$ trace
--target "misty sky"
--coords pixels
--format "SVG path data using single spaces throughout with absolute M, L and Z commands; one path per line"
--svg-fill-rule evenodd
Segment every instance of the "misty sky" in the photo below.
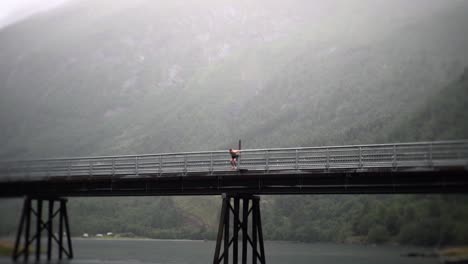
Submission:
M 4 26 L 15 22 L 25 18 L 33 14 L 47 10 L 55 7 L 68 0 L 2 0 L 0 3 L 0 28 Z

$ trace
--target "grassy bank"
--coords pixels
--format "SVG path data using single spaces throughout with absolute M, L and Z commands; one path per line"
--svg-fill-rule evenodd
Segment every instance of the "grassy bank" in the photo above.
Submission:
M 13 252 L 14 248 L 14 243 L 10 241 L 0 241 L 0 256 L 11 256 Z

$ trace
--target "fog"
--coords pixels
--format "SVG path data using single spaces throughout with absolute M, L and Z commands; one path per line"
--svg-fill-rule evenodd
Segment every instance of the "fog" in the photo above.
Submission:
M 0 2 L 0 28 L 5 26 L 19 21 L 37 13 L 43 12 L 54 8 L 59 6 L 69 0 L 4 0 Z
M 426 0 L 312 0 L 193 0 L 149 1 L 79 0 L 57 1 L 1 1 L 0 6 L 0 25 L 8 25 L 0 29 L 0 160 L 223 150 L 236 146 L 241 138 L 243 149 L 408 142 L 468 139 L 468 1 Z M 281 198 L 267 197 L 264 201 L 266 239 L 313 242 L 378 243 L 433 246 L 447 244 L 468 244 L 466 196 L 290 196 Z M 207 196 L 195 199 L 160 197 L 142 198 L 73 200 L 69 208 L 74 216 L 73 235 L 111 231 L 141 237 L 210 239 L 214 238 L 220 201 Z M 12 214 L 0 217 L 0 234 L 13 235 L 18 216 Z M 14 201 L 1 205 L 14 211 L 19 203 Z
M 467 64 L 467 1 L 301 1 L 175 1 L 82 1 L 70 2 L 37 18 L 33 16 L 0 32 L 0 116 L 2 123 L 0 156 L 30 157 L 92 155 L 205 150 L 224 148 L 242 138 L 252 147 L 308 146 L 313 145 L 367 143 L 394 141 L 446 139 L 463 137 L 465 126 L 454 121 L 444 132 L 435 128 L 437 122 L 430 122 L 425 132 L 399 136 L 406 122 L 401 112 L 413 113 L 431 111 L 423 108 L 440 90 L 461 76 Z M 45 8 L 45 4 L 31 3 L 31 8 Z M 461 117 L 452 114 L 449 119 Z

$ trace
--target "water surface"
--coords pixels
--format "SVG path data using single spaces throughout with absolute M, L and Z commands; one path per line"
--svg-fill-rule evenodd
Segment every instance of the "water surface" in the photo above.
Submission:
M 117 264 L 123 263 L 134 264 L 204 264 L 212 262 L 215 245 L 214 241 L 206 241 L 148 240 L 107 240 L 85 239 L 73 239 L 75 258 L 69 263 L 78 264 L 90 264 L 94 263 Z M 421 264 L 434 264 L 438 263 L 436 258 L 409 258 L 402 255 L 412 252 L 430 252 L 429 249 L 410 247 L 388 246 L 336 245 L 338 244 L 314 243 L 309 244 L 303 243 L 281 242 L 266 241 L 265 245 L 267 264 L 308 264 L 312 263 L 323 264 Z M 8 258 L 1 258 L 0 263 L 12 263 Z

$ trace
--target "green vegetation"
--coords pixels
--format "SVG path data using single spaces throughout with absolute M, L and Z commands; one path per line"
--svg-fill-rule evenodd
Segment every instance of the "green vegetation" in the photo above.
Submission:
M 12 241 L 4 240 L 0 240 L 0 256 L 12 256 L 14 249 L 14 244 Z M 31 246 L 29 250 L 30 254 L 34 254 L 35 253 L 35 249 Z M 24 249 L 21 246 L 19 249 L 20 251 Z M 44 253 L 47 251 L 41 250 L 42 253 Z
M 331 241 L 347 243 L 387 243 L 429 245 L 459 244 L 468 243 L 466 226 L 463 222 L 468 216 L 466 205 L 468 198 L 462 196 L 406 195 L 350 196 L 338 196 L 288 197 L 281 199 L 276 199 L 274 206 L 263 206 L 265 218 L 265 233 L 273 239 L 297 240 L 310 242 L 315 241 Z M 282 216 L 279 220 L 277 216 Z
M 242 139 L 244 148 L 307 146 L 455 139 L 468 138 L 468 21 L 466 1 L 426 2 L 423 9 L 416 1 L 380 1 L 366 0 L 359 4 L 339 6 L 332 0 L 313 7 L 307 0 L 238 2 L 203 0 L 196 3 L 175 1 L 139 1 L 120 3 L 85 0 L 75 2 L 49 13 L 0 30 L 0 158 L 34 158 L 226 149 Z M 304 241 L 330 241 L 346 243 L 393 243 L 427 245 L 468 244 L 468 199 L 463 196 L 388 195 L 261 197 L 265 238 L 270 239 Z M 73 236 L 111 232 L 125 236 L 173 238 L 211 239 L 215 238 L 220 202 L 219 197 L 127 197 L 123 198 L 72 198 L 69 204 Z M 0 201 L 0 208 L 4 213 L 0 218 L 0 235 L 14 235 L 22 203 L 18 200 Z M 337 15 L 321 17 L 322 10 L 333 10 Z
M 450 248 L 447 248 L 440 251 L 439 252 L 439 256 L 442 261 L 447 264 L 454 263 L 454 264 L 459 263 L 463 263 L 467 261 L 468 261 L 468 247 L 454 247 Z
M 0 241 L 0 256 L 11 256 L 14 247 L 13 247 L 12 243 L 4 241 Z

